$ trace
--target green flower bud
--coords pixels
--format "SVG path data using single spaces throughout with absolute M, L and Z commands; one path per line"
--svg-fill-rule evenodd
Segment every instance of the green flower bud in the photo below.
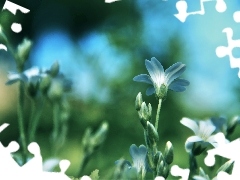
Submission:
M 163 176 L 164 178 L 163 174 L 164 168 L 164 164 L 165 164 L 163 160 L 161 162 L 160 160 L 157 166 L 157 176 Z
M 136 97 L 135 104 L 136 111 L 137 110 L 138 112 L 141 108 L 142 102 L 143 102 L 142 98 L 142 94 L 140 91 Z
M 94 135 L 92 139 L 94 142 L 95 146 L 98 146 L 102 144 L 106 138 L 106 137 L 108 130 L 108 124 L 107 122 L 103 122 L 100 126 L 96 133 Z
M 229 135 L 233 133 L 235 128 L 236 128 L 236 126 L 240 123 L 240 119 L 239 116 L 235 116 L 235 118 L 234 116 L 232 120 L 230 120 L 229 124 L 228 122 L 227 131 L 228 136 Z
M 147 147 L 150 147 L 151 145 L 151 143 L 147 136 L 147 125 L 146 123 L 146 128 L 144 130 L 144 137 Z
M 197 156 L 203 153 L 209 145 L 211 143 L 207 142 L 195 142 L 192 149 L 192 154 L 195 156 Z
M 140 118 L 146 120 L 147 122 L 148 118 L 148 108 L 145 102 L 144 101 L 141 105 L 140 114 Z
M 27 86 L 27 92 L 29 96 L 33 98 L 37 95 L 39 85 L 38 81 L 37 83 L 28 83 Z
M 51 77 L 47 76 L 44 77 L 43 76 L 40 82 L 39 89 L 45 94 L 48 90 L 51 84 Z
M 59 64 L 56 60 L 56 62 L 54 62 L 50 69 L 50 73 L 52 77 L 55 77 L 59 72 L 59 67 L 60 69 Z
M 166 99 L 167 94 L 167 90 L 168 90 L 167 86 L 163 84 L 162 83 L 159 89 L 158 88 L 156 94 L 159 99 L 164 99 L 162 100 Z
M 232 160 L 230 160 L 225 163 L 218 169 L 216 174 L 217 174 L 221 171 L 225 172 L 229 174 L 233 173 L 232 172 L 233 167 L 234 163 L 234 161 Z
M 172 143 L 169 141 L 166 143 L 164 154 L 165 159 L 166 163 L 170 165 L 173 161 L 173 158 L 174 156 Z
M 91 136 L 92 130 L 91 128 L 87 128 L 84 133 L 82 140 L 82 144 L 85 150 L 86 148 L 87 150 L 87 148 L 89 145 L 90 140 Z
M 166 179 L 168 177 L 170 169 L 168 164 L 165 164 L 163 169 L 162 176 Z
M 159 160 L 159 159 L 162 154 L 160 151 L 156 151 L 158 152 L 154 155 L 154 164 L 157 164 Z
M 19 62 L 16 62 L 21 66 L 19 67 L 23 67 L 25 63 L 29 56 L 32 45 L 32 41 L 29 41 L 31 40 L 25 38 L 21 44 L 19 46 L 18 44 L 17 51 L 17 57 Z
M 62 95 L 64 94 L 64 90 L 63 89 L 61 80 L 57 79 L 51 81 L 51 85 L 48 90 L 47 93 L 48 96 L 51 100 L 56 101 L 60 99 L 61 99 Z
M 147 122 L 147 129 L 148 135 L 147 133 L 148 137 L 148 138 L 152 144 L 158 141 L 159 139 L 158 133 L 157 132 L 154 126 L 153 127 L 153 123 L 152 125 L 148 120 Z
M 151 119 L 152 113 L 152 107 L 150 103 L 148 105 L 148 111 L 149 121 Z

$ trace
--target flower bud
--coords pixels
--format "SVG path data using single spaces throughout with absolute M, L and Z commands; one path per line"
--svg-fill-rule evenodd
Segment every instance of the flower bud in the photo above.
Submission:
M 165 159 L 166 163 L 170 165 L 173 161 L 173 158 L 174 156 L 172 143 L 169 141 L 166 143 L 164 154 Z
M 25 63 L 29 56 L 32 45 L 32 41 L 29 41 L 31 40 L 25 38 L 21 44 L 19 46 L 18 44 L 17 51 L 18 63 L 21 67 L 23 67 Z
M 34 75 L 29 77 L 27 82 L 26 85 L 27 91 L 29 96 L 34 98 L 37 94 L 39 89 L 39 83 L 40 77 L 38 75 Z M 33 70 L 32 68 L 29 72 Z M 27 72 L 26 70 L 25 72 Z M 23 76 L 25 76 L 24 74 Z
M 237 124 L 239 124 L 240 123 L 240 119 L 239 116 L 237 116 L 233 117 L 233 119 L 228 123 L 227 130 L 227 134 L 229 135 L 233 133 L 235 128 L 236 128 Z
M 51 100 L 56 101 L 60 99 L 61 99 L 61 98 L 63 95 L 64 91 L 62 85 L 62 83 L 60 79 L 55 79 L 51 81 L 51 85 L 48 90 L 47 93 L 48 96 Z
M 147 107 L 145 102 L 144 101 L 141 105 L 141 107 L 139 113 L 139 117 L 140 119 L 144 119 L 146 122 L 148 119 L 148 107 Z
M 148 105 L 148 111 L 149 121 L 151 119 L 152 113 L 152 107 L 150 103 Z
M 164 168 L 164 161 L 162 160 L 163 161 L 159 161 L 157 167 L 156 171 L 157 169 L 157 175 L 159 176 L 163 176 L 164 178 L 163 174 Z
M 59 72 L 59 64 L 57 60 L 56 62 L 54 62 L 50 69 L 50 73 L 52 77 L 55 77 Z
M 154 126 L 148 121 L 147 122 L 147 126 L 148 134 L 148 138 L 152 144 L 158 141 L 159 139 L 158 133 L 157 132 Z
M 159 158 L 162 153 L 160 151 L 156 151 L 158 152 L 154 155 L 154 164 L 157 164 Z
M 94 142 L 96 146 L 97 146 L 101 145 L 104 141 L 106 137 L 108 130 L 108 124 L 107 122 L 103 122 L 100 126 L 96 133 L 94 134 L 93 139 Z
M 49 76 L 45 76 L 43 77 L 42 77 L 40 82 L 39 89 L 45 94 L 48 90 L 51 84 L 51 78 Z
M 143 102 L 142 98 L 142 94 L 140 91 L 136 97 L 135 104 L 136 111 L 137 110 L 138 112 L 141 108 L 142 102 Z
M 168 164 L 165 164 L 163 169 L 162 176 L 166 179 L 168 177 L 170 169 Z
M 39 86 L 39 82 L 33 83 L 32 84 L 31 82 L 27 84 L 27 92 L 29 96 L 33 98 L 37 95 Z
M 157 90 L 156 94 L 159 99 L 164 99 L 162 100 L 166 99 L 168 87 L 167 89 L 166 85 L 162 84 L 161 84 L 160 88 Z

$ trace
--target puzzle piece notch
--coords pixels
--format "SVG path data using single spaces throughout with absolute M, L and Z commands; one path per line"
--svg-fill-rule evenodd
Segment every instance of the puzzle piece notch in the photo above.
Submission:
M 28 151 L 35 156 L 31 159 L 25 164 L 21 167 L 22 170 L 21 171 L 31 172 L 38 173 L 43 171 L 42 168 L 42 157 L 40 152 L 40 148 L 38 144 L 35 142 L 33 142 L 28 145 Z
M 217 180 L 237 180 L 234 178 L 237 178 L 233 176 L 228 174 L 228 173 L 222 171 L 220 172 L 219 172 L 217 176 Z
M 240 159 L 239 155 L 240 149 L 240 138 L 231 142 L 220 146 L 214 149 L 208 150 L 207 152 L 208 154 L 204 160 L 205 164 L 208 166 L 213 166 L 215 163 L 215 156 L 217 155 L 226 158 L 230 160 L 233 160 L 234 162 L 233 168 L 231 176 L 237 178 L 235 177 L 240 177 L 240 173 L 239 169 L 240 165 Z M 226 174 L 221 174 L 218 176 L 223 176 L 219 178 L 221 178 L 226 176 Z
M 161 176 L 157 176 L 157 178 L 156 176 L 154 180 L 165 180 L 165 178 Z
M 233 17 L 234 21 L 238 23 L 240 23 L 240 11 L 236 11 L 235 13 L 234 11 Z
M 17 10 L 18 10 L 23 13 L 25 14 L 30 12 L 30 10 L 21 6 L 11 2 L 11 1 L 6 0 L 6 2 L 5 2 L 3 7 L 2 10 L 7 10 L 11 12 L 12 14 L 16 15 Z M 22 25 L 18 23 L 14 22 L 11 26 L 11 30 L 16 33 L 20 33 L 22 30 Z M 6 45 L 2 44 L 0 44 L 0 49 L 2 49 L 6 51 L 7 51 L 7 49 Z M 0 34 L 1 32 L 1 27 L 0 29 Z
M 233 35 L 233 31 L 232 28 L 228 27 L 226 28 L 224 28 L 222 32 L 226 33 L 228 45 L 228 47 L 222 46 L 218 46 L 215 51 L 216 55 L 221 58 L 227 56 L 229 56 L 230 66 L 232 68 L 239 68 L 238 76 L 240 79 L 240 58 L 234 58 L 232 52 L 233 48 L 239 47 L 240 49 L 240 39 L 234 40 L 232 39 Z
M 117 1 L 121 1 L 119 0 L 105 0 L 105 3 L 112 3 Z
M 42 158 L 39 145 L 35 142 L 30 143 L 28 146 L 28 151 L 34 155 L 34 157 L 21 167 L 18 164 L 12 157 L 11 153 L 13 153 L 19 150 L 19 145 L 17 142 L 13 141 L 9 143 L 7 147 L 4 147 L 0 141 L 0 171 L 1 171 L 0 175 L 0 179 L 16 179 L 33 180 L 31 179 L 40 180 L 44 179 L 47 180 L 57 179 L 60 180 L 71 180 L 65 173 L 71 163 L 67 160 L 61 160 L 59 164 L 60 168 L 60 172 L 44 172 L 42 166 Z M 0 132 L 2 132 L 9 124 L 4 123 L 6 124 L 1 125 L 0 128 Z
M 85 175 L 86 176 L 81 177 L 81 179 L 79 180 L 92 180 L 90 177 Z
M 7 174 L 11 172 L 9 171 L 14 171 L 14 170 L 18 171 L 19 166 L 17 162 L 13 159 L 11 153 L 12 153 L 16 152 L 19 148 L 19 146 L 17 142 L 13 141 L 12 142 L 11 141 L 7 147 L 4 147 L 1 142 L 0 143 L 0 158 L 1 160 L 0 165 L 0 169 L 2 173 L 0 174 L 0 178 L 2 174 Z
M 181 168 L 177 165 L 173 165 L 171 168 L 171 172 L 172 176 L 178 177 L 179 176 L 182 178 L 179 180 L 188 180 L 189 175 L 190 171 L 189 169 L 183 169 Z
M 19 10 L 23 13 L 25 14 L 30 12 L 30 10 L 21 6 L 11 2 L 7 0 L 4 5 L 2 10 L 6 10 L 5 9 L 9 11 L 13 14 L 16 15 L 17 10 Z M 21 24 L 17 23 L 13 23 L 11 26 L 12 31 L 16 33 L 18 33 L 22 31 L 22 27 Z
M 224 0 L 200 0 L 200 10 L 198 11 L 191 12 L 187 12 L 188 6 L 186 1 L 184 0 L 178 0 L 180 1 L 176 2 L 176 8 L 178 12 L 178 14 L 174 14 L 174 16 L 182 22 L 185 22 L 187 17 L 190 15 L 197 15 L 195 14 L 201 15 L 205 14 L 204 3 L 210 1 L 216 1 L 216 3 L 215 8 L 217 12 L 221 13 L 225 12 L 227 8 L 226 4 Z

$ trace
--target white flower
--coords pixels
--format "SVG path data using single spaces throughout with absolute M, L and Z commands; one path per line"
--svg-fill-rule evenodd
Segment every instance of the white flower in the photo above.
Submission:
M 179 122 L 185 126 L 192 130 L 193 131 L 195 135 L 188 138 L 185 144 L 186 151 L 189 152 L 191 152 L 195 153 L 192 151 L 196 150 L 198 152 L 194 152 L 197 153 L 196 155 L 200 154 L 203 150 L 205 150 L 208 145 L 211 144 L 214 146 L 216 146 L 216 139 L 214 134 L 213 134 L 216 129 L 216 127 L 210 120 L 202 121 L 195 121 L 185 117 Z M 195 143 L 199 143 L 200 146 L 196 146 Z
M 185 86 L 186 86 L 190 85 L 188 81 L 183 79 L 177 79 L 185 70 L 186 69 L 186 65 L 181 63 L 182 62 L 178 62 L 174 64 L 164 71 L 164 70 L 160 62 L 159 62 L 155 57 L 151 58 L 151 61 L 147 60 L 145 60 L 145 64 L 150 76 L 146 74 L 141 74 L 133 78 L 134 81 L 147 83 L 153 85 L 153 86 L 148 88 L 146 92 L 147 95 L 151 95 L 156 92 L 157 97 L 161 99 L 165 97 L 168 89 L 170 89 L 177 92 L 181 92 L 186 90 Z

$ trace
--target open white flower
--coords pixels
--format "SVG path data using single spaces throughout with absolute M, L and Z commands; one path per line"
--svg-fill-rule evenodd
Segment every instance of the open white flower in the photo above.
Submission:
M 145 64 L 150 76 L 146 74 L 142 74 L 138 75 L 133 78 L 134 81 L 147 83 L 153 85 L 153 86 L 148 88 L 146 92 L 147 95 L 151 95 L 156 92 L 157 97 L 161 99 L 163 99 L 166 95 L 168 89 L 170 89 L 177 92 L 181 92 L 186 90 L 185 86 L 186 86 L 190 85 L 188 81 L 183 79 L 177 79 L 185 70 L 186 69 L 186 65 L 181 63 L 182 62 L 178 62 L 174 64 L 164 71 L 163 67 L 159 61 L 158 61 L 155 57 L 151 58 L 151 61 L 147 60 L 145 60 Z
M 191 152 L 195 154 L 196 155 L 201 154 L 203 150 L 205 150 L 208 145 L 211 144 L 212 144 L 214 147 L 216 143 L 215 136 L 213 134 L 216 128 L 212 123 L 212 122 L 207 120 L 205 121 L 195 121 L 185 117 L 179 122 L 185 126 L 192 130 L 193 131 L 195 135 L 188 138 L 186 141 L 185 145 L 186 151 L 190 153 Z M 199 146 L 195 146 L 197 142 Z

